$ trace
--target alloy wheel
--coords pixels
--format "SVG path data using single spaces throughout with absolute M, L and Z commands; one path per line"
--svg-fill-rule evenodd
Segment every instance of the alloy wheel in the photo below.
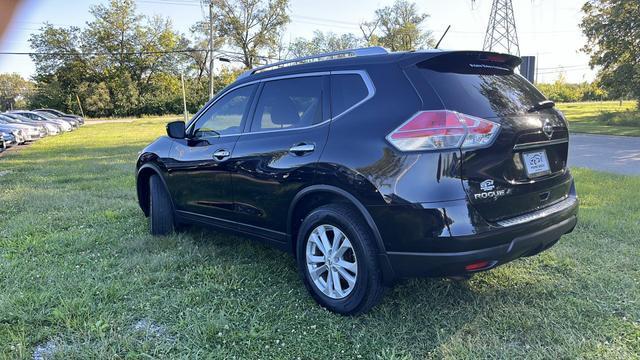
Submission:
M 355 253 L 351 243 L 347 237 L 340 229 L 333 225 L 323 224 L 315 228 L 309 235 L 305 251 L 307 268 L 311 279 L 316 287 L 325 295 L 333 299 L 341 299 L 347 297 L 353 290 L 356 284 L 357 278 L 357 261 Z

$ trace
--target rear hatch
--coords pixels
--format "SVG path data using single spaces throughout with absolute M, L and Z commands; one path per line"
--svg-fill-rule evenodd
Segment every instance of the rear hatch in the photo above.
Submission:
M 461 179 L 469 200 L 486 220 L 495 221 L 515 216 L 548 206 L 567 197 L 571 184 L 571 177 L 567 169 L 568 141 L 568 130 L 563 115 L 544 102 L 546 98 L 528 81 L 512 70 L 519 65 L 520 59 L 509 55 L 481 52 L 451 52 L 439 55 L 419 63 L 407 72 L 413 82 L 426 82 L 433 88 L 446 109 L 500 123 L 500 130 L 493 144 L 482 149 L 462 150 Z

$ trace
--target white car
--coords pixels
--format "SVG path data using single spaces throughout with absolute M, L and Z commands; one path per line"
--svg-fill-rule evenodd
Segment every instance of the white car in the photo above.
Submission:
M 25 141 L 34 141 L 46 136 L 47 132 L 44 126 L 36 125 L 24 124 L 16 121 L 10 118 L 0 115 L 0 124 L 7 125 L 11 125 L 12 127 L 20 129 L 24 131 Z
M 46 117 L 31 111 L 17 110 L 10 113 L 20 115 L 36 121 L 45 121 L 52 122 L 61 127 L 63 131 L 69 132 L 73 129 L 72 125 L 68 122 L 63 120 L 46 118 Z
M 15 113 L 0 113 L 0 118 L 5 117 L 13 120 L 14 122 L 28 125 L 32 125 L 41 126 L 45 128 L 47 135 L 58 135 L 61 131 L 61 127 L 55 123 L 46 121 L 41 121 L 33 120 Z

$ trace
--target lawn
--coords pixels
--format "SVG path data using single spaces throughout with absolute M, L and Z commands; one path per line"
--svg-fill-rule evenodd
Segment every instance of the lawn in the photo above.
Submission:
M 636 101 L 623 101 L 621 106 L 620 101 L 605 101 L 603 102 L 589 102 L 561 103 L 557 104 L 557 108 L 564 112 L 570 123 L 570 131 L 575 132 L 613 135 L 640 136 L 640 112 L 635 110 Z
M 555 105 L 559 110 L 563 111 L 570 123 L 570 131 L 574 132 L 612 135 L 635 136 L 640 136 L 640 111 L 635 111 L 636 101 L 623 101 L 622 104 L 618 101 L 603 101 L 601 102 L 589 102 L 559 103 Z M 177 115 L 151 116 L 146 116 L 141 119 L 145 121 L 154 121 L 161 120 L 165 121 L 178 120 L 182 119 L 184 115 L 178 114 Z M 112 122 L 131 121 L 131 118 L 97 118 L 90 121 L 107 122 Z
M 615 176 L 578 169 L 574 171 L 582 204 L 579 225 L 556 246 L 538 256 L 520 260 L 462 282 L 439 279 L 406 280 L 388 292 L 381 305 L 361 317 L 343 317 L 323 310 L 307 295 L 290 256 L 242 237 L 198 228 L 162 239 L 147 235 L 147 223 L 135 201 L 134 166 L 137 151 L 163 132 L 163 121 L 144 119 L 133 122 L 86 125 L 75 132 L 47 139 L 0 157 L 0 358 L 30 358 L 53 355 L 59 358 L 244 358 L 319 359 L 525 358 L 537 359 L 576 358 L 640 358 L 640 198 L 640 177 Z

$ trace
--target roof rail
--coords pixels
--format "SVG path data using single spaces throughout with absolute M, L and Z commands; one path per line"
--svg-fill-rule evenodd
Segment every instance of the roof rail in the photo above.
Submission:
M 241 74 L 238 79 L 244 78 L 256 73 L 271 69 L 281 68 L 298 64 L 302 64 L 317 61 L 331 60 L 348 57 L 353 57 L 388 54 L 388 52 L 384 47 L 376 46 L 377 47 L 372 47 L 352 49 L 344 50 L 313 55 L 287 60 L 265 65 L 248 70 Z

